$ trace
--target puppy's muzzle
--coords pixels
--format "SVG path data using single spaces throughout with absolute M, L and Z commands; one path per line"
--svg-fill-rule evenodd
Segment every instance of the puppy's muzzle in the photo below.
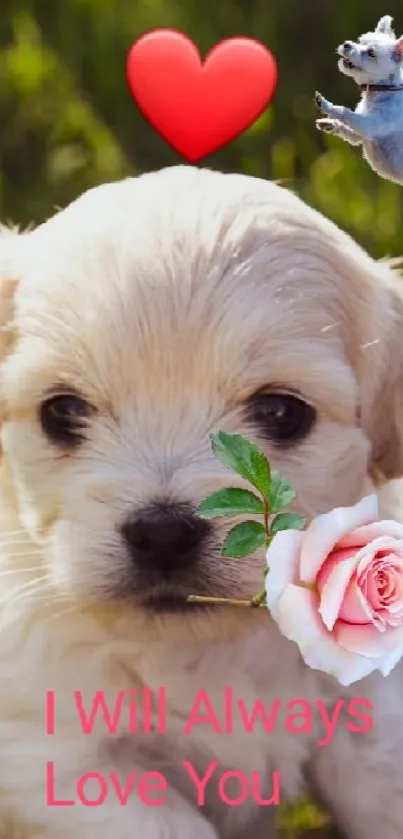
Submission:
M 343 58 L 348 58 L 352 56 L 352 55 L 356 53 L 355 44 L 351 41 L 346 41 L 336 48 L 336 53 Z
M 201 551 L 211 531 L 211 525 L 197 516 L 193 509 L 185 505 L 156 503 L 139 511 L 123 525 L 122 533 L 132 559 L 137 568 L 150 573 L 160 572 L 163 577 L 169 577 L 179 571 L 188 569 L 196 563 L 200 556 Z

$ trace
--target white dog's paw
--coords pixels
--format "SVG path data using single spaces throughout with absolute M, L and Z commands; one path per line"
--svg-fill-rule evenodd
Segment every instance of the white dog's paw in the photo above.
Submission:
M 335 120 L 324 118 L 322 119 L 318 119 L 315 123 L 317 128 L 321 131 L 325 133 L 330 133 L 328 134 L 336 133 L 337 128 Z
M 315 92 L 315 102 L 320 111 L 328 116 L 332 108 L 332 104 L 325 99 L 319 92 Z

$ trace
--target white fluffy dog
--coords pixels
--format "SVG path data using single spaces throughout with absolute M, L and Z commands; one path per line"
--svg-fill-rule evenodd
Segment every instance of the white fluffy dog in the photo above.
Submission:
M 316 94 L 316 104 L 327 117 L 316 121 L 317 128 L 322 131 L 340 137 L 353 146 L 362 146 L 364 158 L 379 175 L 396 183 L 403 184 L 403 36 L 397 38 L 393 29 L 391 16 L 387 15 L 380 19 L 374 32 L 367 33 L 359 37 L 358 42 L 346 41 L 337 48 L 339 59 L 338 66 L 340 71 L 354 80 L 361 88 L 361 98 L 355 110 L 332 104 L 320 94 Z
M 297 647 L 281 637 L 265 611 L 226 607 L 205 610 L 186 605 L 187 593 L 248 597 L 260 589 L 265 556 L 240 561 L 219 555 L 227 523 L 203 524 L 193 512 L 203 496 L 234 481 L 212 454 L 208 435 L 213 431 L 239 432 L 262 443 L 272 464 L 289 478 L 298 491 L 297 509 L 310 518 L 335 506 L 352 504 L 372 487 L 387 492 L 403 473 L 403 309 L 398 280 L 387 265 L 373 261 L 351 239 L 285 189 L 260 180 L 187 167 L 176 167 L 94 189 L 34 231 L 0 237 L 1 397 L 0 736 L 0 815 L 4 838 L 77 839 L 220 839 L 273 836 L 274 806 L 260 806 L 250 794 L 240 807 L 225 804 L 219 782 L 226 769 L 260 777 L 267 798 L 274 770 L 280 773 L 282 801 L 312 790 L 351 839 L 401 839 L 403 832 L 403 672 L 398 666 L 386 680 L 377 674 L 348 689 L 304 666 Z M 268 710 L 279 699 L 281 722 L 268 732 L 261 722 L 249 733 L 235 712 L 231 734 L 202 723 L 183 733 L 196 696 L 204 690 L 222 721 L 226 687 L 250 709 L 259 696 Z M 299 697 L 314 706 L 320 698 L 331 717 L 338 699 L 365 698 L 373 705 L 371 732 L 351 733 L 344 702 L 333 737 L 322 747 L 323 720 L 313 712 L 311 725 L 295 735 L 284 726 L 287 703 Z M 166 730 L 133 731 L 133 697 L 145 688 L 166 693 Z M 98 690 L 113 708 L 119 691 L 124 691 L 124 711 L 113 735 L 99 717 L 90 735 L 83 733 L 76 695 L 88 711 Z M 167 778 L 166 802 L 152 807 L 139 787 L 145 773 L 155 771 Z M 183 761 L 190 761 L 199 779 L 217 761 L 202 807 Z M 77 790 L 87 772 L 86 798 L 99 798 L 99 775 L 108 780 L 108 793 L 100 806 L 89 806 Z M 134 786 L 124 806 L 113 791 L 113 776 L 124 788 L 130 776 Z M 54 733 L 46 733 L 46 694 L 55 700 Z M 144 721 L 146 711 L 139 701 L 138 716 Z

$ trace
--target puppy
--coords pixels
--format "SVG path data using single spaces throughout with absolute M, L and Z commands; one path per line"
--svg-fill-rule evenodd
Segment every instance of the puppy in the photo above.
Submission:
M 351 839 L 400 839 L 403 828 L 403 670 L 398 665 L 387 680 L 376 674 L 349 689 L 304 665 L 296 646 L 280 636 L 265 609 L 198 608 L 185 602 L 188 594 L 250 598 L 260 589 L 265 557 L 237 560 L 221 556 L 220 547 L 231 522 L 203 523 L 194 513 L 199 502 L 211 492 L 236 482 L 211 452 L 209 433 L 220 430 L 241 433 L 263 445 L 272 466 L 286 474 L 298 492 L 295 508 L 309 519 L 336 506 L 352 504 L 374 488 L 393 497 L 395 481 L 403 475 L 403 308 L 399 282 L 387 265 L 375 262 L 344 233 L 288 191 L 257 179 L 181 166 L 95 188 L 34 231 L 0 237 L 1 329 L 0 618 L 0 811 L 6 838 L 76 839 L 233 839 L 274 837 L 275 805 L 271 806 L 274 773 L 279 772 L 282 802 L 312 790 Z M 343 705 L 331 741 L 323 746 L 323 723 L 317 715 L 297 735 L 286 729 L 287 704 L 300 697 L 314 706 L 320 698 L 331 719 L 339 699 Z M 280 701 L 279 722 L 270 729 L 259 714 L 249 732 L 236 712 L 229 733 L 211 722 L 211 706 L 223 725 L 225 688 L 250 711 L 259 697 L 269 713 L 274 701 Z M 144 731 L 145 710 L 139 704 L 137 730 L 133 733 L 133 698 L 146 688 L 166 695 L 164 732 L 154 722 Z M 88 715 L 98 691 L 113 711 L 119 693 L 124 702 L 110 734 L 100 712 L 89 735 L 84 733 L 80 708 Z M 352 697 L 365 698 L 373 709 L 370 733 L 350 733 L 346 708 Z M 260 792 L 231 807 L 227 799 L 240 799 L 239 778 L 223 797 L 220 780 L 227 770 L 260 780 Z M 153 774 L 154 793 L 140 794 L 139 785 L 146 772 L 160 772 L 168 783 L 161 805 L 161 778 Z M 189 727 L 189 715 L 202 690 L 208 699 L 197 716 L 208 720 Z M 124 806 L 116 796 L 116 777 L 123 791 L 133 784 Z M 203 801 L 193 777 L 205 780 Z
M 360 37 L 358 43 L 346 41 L 336 49 L 340 57 L 338 64 L 339 70 L 358 84 L 362 92 L 360 102 L 354 111 L 342 106 L 336 106 L 327 101 L 321 94 L 316 93 L 316 103 L 326 118 L 317 120 L 316 125 L 319 130 L 340 137 L 354 146 L 362 146 L 364 157 L 373 169 L 382 177 L 397 183 L 403 184 L 403 36 L 397 39 L 392 27 L 392 17 L 385 16 L 380 19 L 374 32 L 366 33 Z

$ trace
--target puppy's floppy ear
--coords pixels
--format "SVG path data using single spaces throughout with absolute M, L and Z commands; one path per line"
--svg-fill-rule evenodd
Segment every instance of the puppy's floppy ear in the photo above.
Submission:
M 403 477 L 403 278 L 399 279 L 387 264 L 374 262 L 374 276 L 367 275 L 359 305 L 360 313 L 356 312 L 355 326 L 356 330 L 356 367 L 359 371 L 360 393 L 359 415 L 361 425 L 371 443 L 371 472 L 375 480 L 381 481 Z
M 390 15 L 384 15 L 379 21 L 375 30 L 375 32 L 386 34 L 394 37 L 394 32 L 392 27 L 393 19 Z
M 18 273 L 16 261 L 17 251 L 17 245 L 24 234 L 19 234 L 17 231 L 6 228 L 0 225 L 0 363 L 7 350 L 10 342 L 11 332 L 11 325 L 13 317 L 15 292 L 18 284 Z
M 0 369 L 4 358 L 9 350 L 13 337 L 14 303 L 19 273 L 17 266 L 17 258 L 19 242 L 25 234 L 19 234 L 17 230 L 12 230 L 0 225 Z M 0 388 L 0 428 L 3 421 L 3 408 Z M 0 457 L 2 453 L 2 447 L 0 442 Z

